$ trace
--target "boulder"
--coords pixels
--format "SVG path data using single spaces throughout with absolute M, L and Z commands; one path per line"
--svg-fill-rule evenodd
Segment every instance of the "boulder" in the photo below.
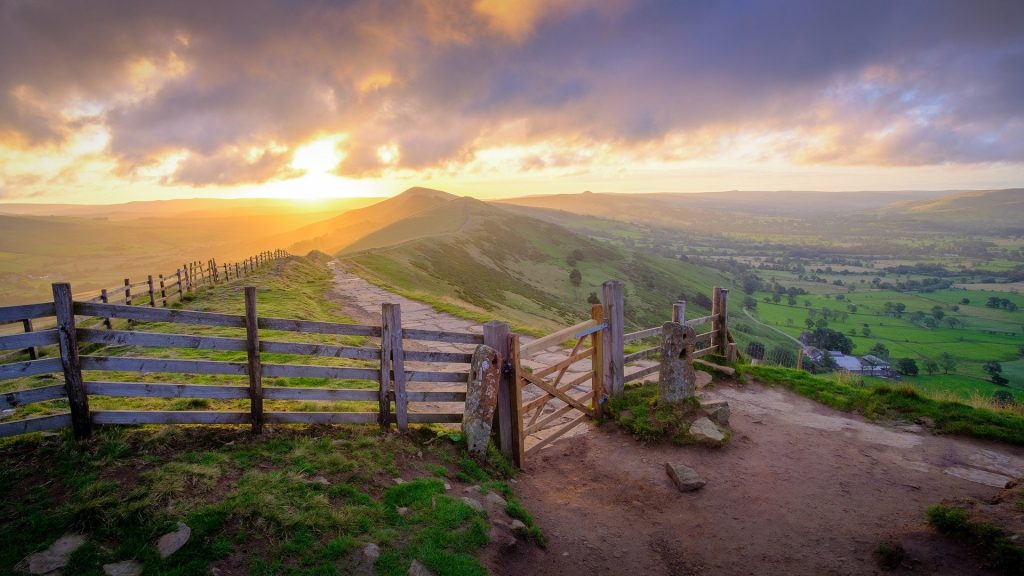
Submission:
M 176 531 L 165 534 L 157 540 L 156 545 L 160 557 L 165 559 L 181 549 L 188 541 L 191 535 L 191 528 L 182 522 L 178 522 Z
M 406 576 L 433 576 L 433 573 L 431 572 L 417 560 L 414 560 L 411 564 Z
M 701 417 L 692 423 L 688 431 L 690 435 L 700 442 L 716 444 L 720 443 L 725 440 L 725 435 L 708 417 Z
M 370 543 L 364 547 L 362 552 L 364 557 L 373 562 L 375 562 L 379 558 L 380 554 L 380 549 L 378 545 L 374 543 Z
M 471 497 L 465 496 L 461 498 L 461 500 L 476 511 L 480 512 L 484 512 L 484 507 L 482 503 L 478 500 Z
M 683 464 L 666 463 L 666 472 L 681 492 L 688 492 L 698 490 L 706 485 L 706 481 L 701 478 L 695 470 Z
M 501 358 L 497 351 L 487 345 L 481 345 L 476 348 L 472 358 L 462 428 L 466 438 L 468 450 L 472 456 L 484 457 L 490 438 L 492 424 L 496 407 L 501 375 Z
M 730 408 L 728 402 L 723 400 L 702 402 L 701 407 L 710 420 L 721 426 L 728 426 L 730 417 Z
M 661 350 L 662 359 L 659 377 L 659 402 L 672 403 L 691 398 L 696 394 L 696 376 L 691 361 L 693 352 L 694 330 L 679 323 L 667 322 L 663 325 Z
M 500 495 L 494 492 L 489 492 L 485 498 L 486 501 L 502 508 L 503 509 L 506 507 L 507 503 L 505 499 Z
M 85 536 L 77 534 L 67 534 L 58 539 L 45 550 L 31 555 L 23 560 L 23 564 L 29 573 L 35 575 L 43 575 L 55 572 L 66 566 L 73 552 L 86 542 Z

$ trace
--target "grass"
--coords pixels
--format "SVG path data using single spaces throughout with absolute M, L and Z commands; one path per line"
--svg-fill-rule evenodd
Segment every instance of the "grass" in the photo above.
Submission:
M 414 558 L 439 575 L 471 575 L 487 573 L 474 554 L 488 542 L 486 517 L 458 499 L 445 494 L 444 481 L 436 476 L 447 462 L 464 458 L 463 445 L 439 440 L 430 429 L 419 429 L 410 436 L 381 435 L 377 428 L 349 426 L 342 428 L 290 428 L 255 437 L 239 427 L 180 427 L 100 428 L 91 440 L 79 443 L 67 436 L 30 436 L 0 444 L 0 540 L 0 573 L 9 573 L 22 558 L 69 532 L 86 534 L 89 543 L 75 554 L 68 574 L 101 574 L 101 564 L 133 558 L 144 564 L 147 574 L 193 574 L 209 572 L 210 567 L 239 566 L 250 574 L 331 574 L 352 572 L 361 559 L 360 548 L 373 541 L 382 549 L 376 568 L 379 574 L 405 574 Z M 482 486 L 500 485 L 508 500 L 509 515 L 528 524 L 524 536 L 543 542 L 541 532 L 501 478 L 502 471 L 478 466 L 472 472 Z M 193 529 L 188 545 L 165 561 L 159 558 L 152 543 L 181 520 Z M 391 479 L 399 476 L 412 479 L 396 486 Z
M 894 570 L 902 565 L 906 557 L 906 552 L 902 545 L 891 539 L 884 539 L 875 546 L 872 554 L 879 566 L 887 570 Z
M 740 365 L 737 371 L 765 384 L 779 384 L 799 394 L 839 410 L 858 413 L 875 420 L 908 420 L 929 419 L 935 432 L 945 434 L 957 434 L 1024 445 L 1024 415 L 974 407 L 957 401 L 939 400 L 926 397 L 910 386 L 861 386 L 841 383 L 795 370 L 780 368 Z
M 1004 574 L 1024 574 L 1024 548 L 1012 540 L 1007 532 L 995 524 L 973 520 L 967 510 L 961 507 L 946 505 L 938 505 L 927 508 L 926 521 L 937 531 L 965 542 L 985 558 L 992 568 Z
M 652 442 L 668 439 L 674 444 L 685 445 L 700 443 L 715 447 L 723 446 L 728 443 L 730 436 L 729 432 L 725 431 L 725 437 L 720 443 L 711 443 L 707 441 L 699 441 L 688 432 L 692 422 L 701 416 L 699 399 L 694 398 L 670 404 L 658 402 L 658 386 L 654 384 L 643 384 L 638 386 L 627 386 L 623 394 L 609 399 L 608 407 L 613 420 L 641 442 Z

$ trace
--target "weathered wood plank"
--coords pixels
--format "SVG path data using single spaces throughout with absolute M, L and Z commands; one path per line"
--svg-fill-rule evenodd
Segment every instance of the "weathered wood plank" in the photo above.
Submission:
M 162 309 L 112 304 L 75 303 L 74 307 L 76 315 L 117 318 L 141 321 L 169 322 L 176 323 L 228 327 L 244 328 L 244 317 L 225 314 L 175 309 Z
M 613 397 L 622 393 L 624 385 L 624 327 L 625 323 L 624 312 L 625 286 L 623 282 L 618 280 L 608 280 L 602 284 L 602 303 L 605 307 L 604 316 L 608 329 L 604 331 L 603 368 L 602 383 L 608 396 Z
M 66 397 L 66 391 L 63 384 L 59 384 L 35 388 L 8 392 L 0 394 L 0 410 L 12 409 L 23 405 Z
M 400 305 L 396 304 L 384 303 L 382 307 L 382 317 L 385 323 L 383 333 L 390 335 L 392 373 L 391 378 L 394 386 L 395 420 L 399 432 L 405 432 L 408 428 L 408 400 L 406 386 L 407 375 L 404 369 L 403 337 L 404 331 L 402 327 Z
M 252 433 L 257 434 L 262 433 L 263 423 L 263 403 L 262 370 L 257 312 L 256 287 L 244 287 L 244 296 L 246 335 L 247 367 L 249 386 L 251 421 Z
M 520 347 L 520 335 L 513 333 L 509 339 L 509 361 L 513 370 L 511 407 L 512 407 L 511 417 L 513 433 L 513 462 L 517 467 L 522 468 L 525 455 L 525 446 L 524 424 L 523 419 L 526 413 L 522 409 L 522 395 L 523 381 L 522 376 L 525 372 L 521 364 Z
M 570 356 L 555 364 L 534 372 L 533 375 L 537 377 L 544 377 L 564 369 L 578 362 L 592 357 L 594 352 L 592 348 L 588 348 L 583 351 Z
M 180 384 L 174 383 L 110 382 L 106 381 L 85 381 L 87 394 L 94 395 L 116 397 L 186 398 L 227 399 L 244 399 L 249 397 L 247 386 L 214 385 Z
M 37 417 L 7 422 L 0 423 L 0 437 L 7 437 L 48 430 L 67 427 L 71 425 L 71 413 L 61 414 Z
M 380 350 L 375 348 L 369 348 L 346 346 L 266 341 L 260 341 L 260 351 L 266 353 L 292 354 L 313 356 L 368 360 L 380 360 Z
M 259 329 L 326 334 L 379 337 L 381 333 L 379 327 L 361 325 L 276 318 L 259 318 Z
M 433 391 L 407 391 L 409 402 L 465 402 L 467 396 L 467 392 Z
M 128 345 L 146 347 L 169 347 L 227 351 L 246 351 L 245 339 L 234 338 L 132 331 L 114 330 L 100 330 L 79 328 L 78 333 L 79 341 L 84 342 L 114 345 Z
M 46 303 L 12 306 L 0 307 L 0 322 L 10 322 L 39 318 L 55 316 L 55 308 L 52 302 Z
M 340 367 L 305 365 L 263 363 L 263 377 L 305 377 L 366 380 L 377 381 L 379 377 L 379 370 L 371 368 L 362 368 Z
M 661 353 L 661 347 L 657 346 L 626 355 L 624 356 L 623 361 L 627 365 L 633 362 L 650 358 Z
M 693 363 L 704 369 L 718 372 L 730 376 L 735 376 L 736 372 L 735 368 L 716 364 L 703 360 L 695 360 Z
M 574 409 L 573 406 L 566 404 L 539 421 L 527 428 L 523 434 L 530 435 L 545 429 L 552 422 L 563 416 Z
M 81 365 L 84 370 L 115 371 L 175 373 L 246 375 L 246 363 L 196 360 L 95 356 L 81 356 Z
M 437 382 L 468 383 L 469 372 L 442 372 L 420 371 L 407 371 L 405 374 L 405 381 L 426 382 Z
M 686 326 L 693 327 L 701 325 L 710 322 L 714 319 L 714 315 L 710 315 L 685 321 L 684 323 Z
M 593 377 L 592 373 L 585 373 L 562 385 L 556 389 L 561 393 L 565 393 L 580 385 Z M 549 395 L 544 395 L 527 402 L 522 408 L 522 413 L 527 414 L 549 402 L 553 397 Z
M 59 342 L 58 333 L 54 328 L 49 330 L 44 330 L 4 336 L 0 336 L 0 350 L 14 350 L 40 346 L 57 344 Z
M 479 334 L 467 333 L 448 332 L 418 329 L 402 329 L 402 338 L 410 340 L 435 341 L 448 343 L 483 344 L 483 335 Z
M 515 450 L 512 415 L 513 414 L 512 403 L 513 396 L 511 388 L 517 384 L 513 381 L 513 374 L 507 372 L 503 366 L 500 370 L 494 417 L 491 422 L 492 428 L 492 434 L 497 436 L 497 444 L 501 453 L 508 458 L 513 458 Z M 483 327 L 484 345 L 493 349 L 497 352 L 499 364 L 505 365 L 510 355 L 509 347 L 511 330 L 509 324 L 499 321 L 488 321 Z
M 380 359 L 380 369 L 378 394 L 379 398 L 378 422 L 383 431 L 389 431 L 391 422 L 391 402 L 393 397 L 391 375 L 392 343 L 394 339 L 389 332 L 390 321 L 387 315 L 387 306 L 382 304 L 381 320 Z
M 410 412 L 408 415 L 408 421 L 411 423 L 460 423 L 463 418 L 463 413 L 436 413 Z
M 0 380 L 10 379 L 49 373 L 58 372 L 62 370 L 62 365 L 59 358 L 48 358 L 46 359 L 34 360 L 4 364 L 0 364 Z
M 538 387 L 545 392 L 554 397 L 568 404 L 572 405 L 577 409 L 589 415 L 591 412 L 590 408 L 583 403 L 578 399 L 568 395 L 566 391 L 557 389 L 551 386 L 551 384 L 540 378 L 524 372 L 521 377 Z
M 377 422 L 377 413 L 371 412 L 266 412 L 265 417 L 266 422 L 277 424 L 312 424 L 317 425 L 340 424 L 369 424 Z
M 326 401 L 377 401 L 379 392 L 375 389 L 341 389 L 294 387 L 264 387 L 263 392 L 263 398 L 270 400 Z
M 591 335 L 591 346 L 594 351 L 594 355 L 591 362 L 592 394 L 591 405 L 595 418 L 600 417 L 603 411 L 602 402 L 602 396 L 605 392 L 602 380 L 604 372 L 604 355 L 605 335 L 606 329 Z M 600 304 L 594 304 L 591 311 L 592 319 L 599 323 L 604 323 L 604 306 Z
M 628 343 L 639 340 L 660 336 L 662 328 L 660 326 L 626 334 L 624 335 L 623 339 L 624 343 Z
M 625 375 L 624 380 L 626 383 L 638 380 L 655 373 L 659 372 L 660 368 L 659 363 L 654 365 L 629 374 Z
M 407 350 L 403 352 L 405 362 L 426 362 L 449 363 L 464 363 L 469 364 L 472 359 L 472 353 L 412 351 Z M 375 352 L 375 357 L 379 356 L 379 352 Z
M 717 350 L 717 346 L 710 346 L 700 350 L 695 351 L 692 358 L 696 359 L 700 358 L 709 354 L 715 353 Z
M 562 329 L 543 337 L 521 345 L 520 353 L 521 357 L 527 357 L 540 352 L 552 346 L 561 344 L 573 338 L 581 332 L 597 325 L 593 318 L 575 325 Z
M 152 424 L 244 424 L 249 422 L 250 414 L 246 412 L 206 411 L 150 411 L 94 410 L 92 414 L 92 423 L 102 425 L 129 425 Z

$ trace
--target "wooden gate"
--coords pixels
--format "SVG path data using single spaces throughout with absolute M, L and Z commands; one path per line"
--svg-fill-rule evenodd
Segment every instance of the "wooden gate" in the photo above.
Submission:
M 511 345 L 511 364 L 515 372 L 512 404 L 516 412 L 513 418 L 516 434 L 515 462 L 521 467 L 525 458 L 569 432 L 585 421 L 599 413 L 604 389 L 602 381 L 602 354 L 606 329 L 604 321 L 604 308 L 600 305 L 593 305 L 591 319 L 529 342 L 521 343 L 519 335 L 513 335 Z M 549 357 L 564 354 L 552 352 L 547 359 L 540 361 L 548 348 L 560 345 L 571 340 L 576 340 L 567 357 L 556 360 Z M 591 365 L 581 371 L 571 368 L 589 360 Z M 535 356 L 538 361 L 531 361 Z

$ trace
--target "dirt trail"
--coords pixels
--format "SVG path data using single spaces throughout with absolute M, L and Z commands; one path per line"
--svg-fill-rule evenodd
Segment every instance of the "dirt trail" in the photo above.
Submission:
M 768 575 L 882 574 L 872 558 L 873 547 L 886 535 L 903 534 L 917 563 L 912 574 L 986 574 L 957 547 L 934 536 L 923 525 L 923 509 L 950 497 L 992 498 L 1009 478 L 1024 476 L 1024 449 L 954 437 L 932 436 L 916 425 L 884 426 L 828 408 L 781 389 L 719 383 L 702 391 L 705 397 L 727 399 L 732 409 L 733 441 L 723 449 L 640 444 L 611 424 L 558 440 L 528 461 L 526 470 L 514 482 L 515 491 L 541 525 L 549 542 L 547 551 L 525 544 L 493 551 L 487 562 L 495 574 Z M 337 297 L 349 314 L 362 321 L 378 321 L 381 302 L 400 302 L 405 326 L 479 332 L 481 327 L 387 292 L 336 267 Z M 666 462 L 682 462 L 695 468 L 709 483 L 701 491 L 683 494 L 676 490 L 663 470 Z M 449 345 L 437 344 L 437 350 L 450 350 Z

